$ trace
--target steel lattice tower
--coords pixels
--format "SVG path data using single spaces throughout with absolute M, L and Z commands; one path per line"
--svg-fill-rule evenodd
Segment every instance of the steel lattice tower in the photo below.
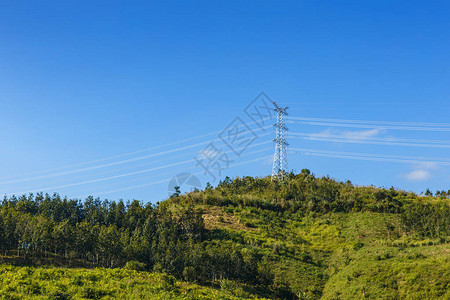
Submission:
M 288 129 L 285 125 L 284 121 L 286 116 L 288 115 L 287 111 L 288 107 L 282 108 L 275 102 L 272 103 L 275 107 L 274 111 L 277 113 L 277 122 L 274 126 L 276 130 L 276 137 L 273 141 L 275 142 L 275 152 L 273 162 L 272 177 L 272 181 L 277 180 L 281 181 L 284 180 L 288 172 L 287 153 L 287 148 L 288 144 L 286 141 L 286 133 Z

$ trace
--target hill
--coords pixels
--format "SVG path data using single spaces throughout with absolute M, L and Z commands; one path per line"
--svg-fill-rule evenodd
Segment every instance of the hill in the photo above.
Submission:
M 40 194 L 4 199 L 0 211 L 0 243 L 6 264 L 48 265 L 55 264 L 76 269 L 62 268 L 66 280 L 61 281 L 68 296 L 89 298 L 82 287 L 78 287 L 70 280 L 79 274 L 104 273 L 106 277 L 121 276 L 129 281 L 153 278 L 131 289 L 137 293 L 165 294 L 173 298 L 198 299 L 204 291 L 212 298 L 240 298 L 329 299 L 390 298 L 413 299 L 448 299 L 450 295 L 450 203 L 447 192 L 440 191 L 437 197 L 425 197 L 392 188 L 358 187 L 349 182 L 338 182 L 328 177 L 317 178 L 306 169 L 298 174 L 290 174 L 287 182 L 271 182 L 270 178 L 227 178 L 216 186 L 182 195 L 178 193 L 156 205 L 144 205 L 137 201 L 118 203 L 89 198 L 83 202 Z M 14 274 L 24 272 L 54 274 L 55 270 L 47 267 L 12 267 L 4 266 L 1 279 L 3 283 Z M 114 290 L 109 294 L 93 294 L 99 297 L 120 297 L 121 290 L 105 284 L 105 291 Z M 41 295 L 48 295 L 46 287 L 53 274 L 43 278 Z M 164 290 L 158 280 L 162 275 L 174 290 Z M 15 289 L 31 297 L 29 290 Z

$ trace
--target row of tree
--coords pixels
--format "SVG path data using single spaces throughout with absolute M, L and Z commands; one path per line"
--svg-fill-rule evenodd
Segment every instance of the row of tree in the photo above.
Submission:
M 201 283 L 209 283 L 224 279 L 271 285 L 270 277 L 257 271 L 262 258 L 260 254 L 255 250 L 234 244 L 230 241 L 213 239 L 210 232 L 206 230 L 201 214 L 187 206 L 174 215 L 162 206 L 144 205 L 138 201 L 132 201 L 127 203 L 103 201 L 89 197 L 83 202 L 62 198 L 58 195 L 39 195 L 5 198 L 0 207 L 0 246 L 3 255 L 12 250 L 21 256 L 34 257 L 62 258 L 68 263 L 81 260 L 93 266 L 114 267 L 122 267 L 128 262 L 135 262 L 144 269 L 165 272 L 184 279 Z

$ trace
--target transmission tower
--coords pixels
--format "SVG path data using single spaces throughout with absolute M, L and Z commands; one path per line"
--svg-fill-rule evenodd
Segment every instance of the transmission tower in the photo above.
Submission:
M 276 137 L 273 141 L 275 142 L 275 152 L 273 162 L 272 177 L 272 181 L 276 180 L 280 181 L 284 180 L 288 172 L 287 155 L 287 148 L 288 144 L 285 139 L 286 133 L 288 129 L 285 125 L 284 121 L 286 116 L 288 115 L 287 111 L 288 107 L 281 108 L 276 102 L 272 102 L 275 107 L 274 111 L 277 113 L 277 122 L 274 126 L 276 130 Z

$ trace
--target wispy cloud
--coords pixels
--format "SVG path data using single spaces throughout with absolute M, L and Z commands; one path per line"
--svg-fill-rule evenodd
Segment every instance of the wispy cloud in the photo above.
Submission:
M 375 137 L 380 135 L 381 134 L 383 130 L 381 129 L 360 130 L 354 131 L 341 131 L 335 130 L 328 129 L 316 134 L 311 134 L 311 137 L 326 138 L 338 138 L 356 140 L 362 140 Z

